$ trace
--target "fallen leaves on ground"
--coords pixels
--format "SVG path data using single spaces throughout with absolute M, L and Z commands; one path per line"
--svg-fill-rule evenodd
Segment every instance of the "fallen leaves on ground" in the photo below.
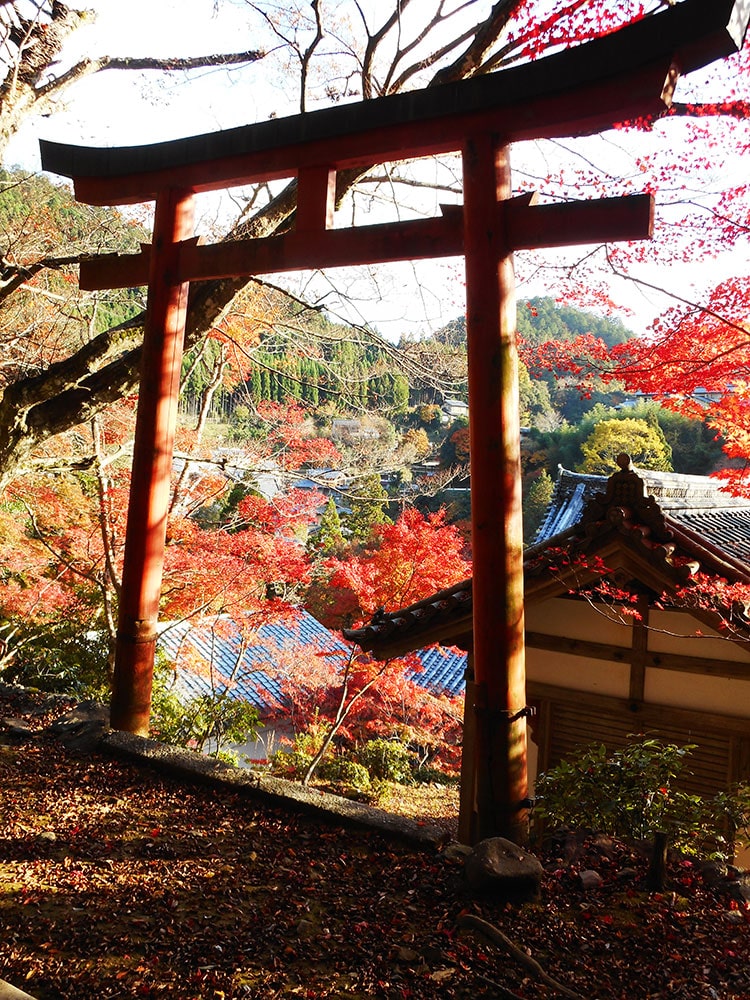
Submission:
M 102 755 L 76 755 L 40 736 L 17 746 L 0 746 L 0 976 L 42 1000 L 141 997 L 227 1000 L 288 998 L 487 998 L 513 995 L 531 1000 L 557 996 L 510 959 L 456 925 L 461 914 L 472 913 L 495 925 L 569 989 L 598 1000 L 748 1000 L 750 996 L 750 928 L 745 907 L 731 900 L 722 886 L 709 888 L 695 865 L 674 864 L 669 892 L 647 895 L 642 886 L 648 861 L 623 845 L 593 842 L 571 853 L 559 850 L 543 858 L 546 869 L 541 902 L 514 906 L 469 896 L 456 852 L 418 849 L 373 832 L 330 825 L 226 791 L 173 781 Z M 579 874 L 594 867 L 603 878 L 597 889 L 585 893 Z M 21 714 L 18 705 L 0 701 L 0 716 Z M 26 713 L 27 721 L 39 729 L 50 717 Z

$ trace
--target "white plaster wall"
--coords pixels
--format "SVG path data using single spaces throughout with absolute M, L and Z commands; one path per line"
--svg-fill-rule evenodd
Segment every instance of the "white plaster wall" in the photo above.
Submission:
M 627 698 L 629 694 L 629 665 L 581 657 L 569 654 L 531 648 L 526 649 L 526 668 L 528 680 L 576 690 L 617 697 Z
M 289 749 L 289 744 L 286 739 L 289 735 L 288 727 L 283 722 L 276 726 L 272 725 L 259 727 L 256 739 L 247 741 L 241 744 L 227 744 L 226 749 L 237 755 L 237 765 L 242 768 L 251 768 L 255 766 L 265 766 L 272 755 L 279 750 Z M 213 740 L 208 740 L 202 751 L 207 754 L 212 753 L 214 746 Z
M 526 610 L 526 628 L 530 631 L 535 631 L 562 637 L 600 642 L 629 648 L 631 644 L 629 623 L 624 624 L 613 619 L 614 612 L 603 606 L 591 605 L 587 601 L 558 598 L 554 598 L 540 604 L 528 606 Z
M 705 712 L 736 716 L 750 716 L 750 676 L 747 681 L 735 679 L 695 674 L 685 674 L 674 671 L 650 668 L 646 670 L 644 694 L 646 702 L 659 704 Z
M 740 644 L 730 641 L 686 613 L 671 611 L 652 611 L 649 617 L 648 647 L 650 651 L 675 653 L 691 656 L 747 663 L 750 677 L 750 641 Z M 695 636 L 696 630 L 703 632 L 701 636 Z

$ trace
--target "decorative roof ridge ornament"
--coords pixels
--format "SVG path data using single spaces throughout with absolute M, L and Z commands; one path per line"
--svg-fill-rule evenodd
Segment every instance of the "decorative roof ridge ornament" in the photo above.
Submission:
M 624 452 L 617 456 L 618 470 L 609 477 L 604 493 L 595 493 L 584 509 L 579 526 L 587 533 L 595 526 L 604 521 L 614 525 L 628 528 L 643 527 L 649 530 L 645 533 L 655 541 L 664 542 L 670 540 L 673 534 L 667 526 L 664 513 L 655 499 L 648 494 L 645 481 L 636 471 L 630 456 Z

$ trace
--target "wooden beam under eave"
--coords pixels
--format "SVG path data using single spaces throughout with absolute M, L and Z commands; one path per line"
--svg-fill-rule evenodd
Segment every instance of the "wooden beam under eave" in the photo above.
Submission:
M 295 227 L 297 233 L 314 233 L 326 231 L 333 225 L 335 200 L 336 171 L 328 166 L 317 165 L 300 170 L 298 178 L 297 197 L 297 205 L 295 215 Z
M 639 616 L 632 621 L 629 690 L 630 701 L 637 704 L 645 700 L 646 663 L 648 654 L 648 642 L 649 602 L 645 595 L 639 595 L 636 610 Z
M 147 285 L 149 278 L 150 244 L 141 244 L 141 253 L 127 254 L 114 253 L 82 258 L 79 265 L 79 288 L 84 291 L 91 291 L 121 288 L 133 288 Z
M 318 176 L 318 186 L 304 196 L 304 209 L 298 217 L 296 231 L 280 236 L 227 242 L 210 245 L 184 245 L 180 257 L 180 275 L 185 281 L 217 279 L 245 274 L 261 275 L 286 271 L 457 256 L 464 253 L 461 206 L 449 206 L 442 217 L 335 230 L 327 228 L 331 218 L 332 171 Z M 515 249 L 647 238 L 653 233 L 653 198 L 647 194 L 549 205 L 530 205 L 526 197 L 497 206 L 507 217 L 508 242 Z M 149 249 L 145 245 L 140 254 L 99 256 L 80 262 L 80 287 L 87 291 L 144 285 L 148 281 Z
M 715 712 L 707 712 L 646 702 L 638 706 L 637 712 L 633 712 L 631 701 L 627 699 L 533 681 L 528 681 L 528 694 L 530 699 L 547 699 L 559 703 L 590 706 L 604 713 L 611 713 L 626 717 L 632 717 L 640 727 L 677 726 L 693 730 L 713 729 L 723 734 L 737 734 L 747 738 L 748 728 L 747 717 L 723 715 Z
M 608 663 L 629 663 L 632 655 L 632 648 L 590 640 L 571 638 L 533 631 L 527 631 L 525 636 L 527 648 L 567 655 L 573 657 L 584 658 L 602 661 L 602 669 L 606 671 Z M 646 650 L 643 659 L 645 669 L 657 669 L 715 677 L 750 680 L 750 652 L 748 661 L 718 660 L 714 658 Z
M 376 659 L 381 660 L 404 656 L 422 647 L 435 645 L 454 646 L 466 652 L 473 651 L 473 626 L 470 608 L 469 614 L 456 621 L 449 622 L 440 627 L 426 630 L 426 634 L 422 635 L 417 631 L 408 631 L 405 636 L 399 635 L 397 631 L 390 637 L 381 641 L 376 641 L 371 644 L 366 641 L 356 641 L 365 652 L 371 652 Z
M 658 548 L 649 550 L 638 535 L 634 537 L 614 530 L 606 537 L 597 540 L 591 548 L 581 551 L 581 562 L 558 566 L 554 571 L 548 568 L 531 574 L 527 567 L 525 589 L 526 605 L 538 604 L 548 599 L 577 591 L 589 586 L 595 586 L 600 579 L 607 578 L 617 580 L 624 577 L 637 581 L 640 587 L 647 587 L 655 594 L 671 594 L 689 582 L 690 573 L 686 567 L 675 567 L 668 563 Z M 699 609 L 692 609 L 691 613 L 697 618 Z

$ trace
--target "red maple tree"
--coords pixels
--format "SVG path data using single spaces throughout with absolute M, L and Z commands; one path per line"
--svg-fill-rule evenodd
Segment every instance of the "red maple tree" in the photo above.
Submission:
M 414 508 L 407 507 L 394 524 L 375 525 L 369 545 L 362 551 L 348 554 L 343 558 L 325 558 L 316 569 L 314 583 L 308 592 L 307 603 L 313 614 L 330 627 L 338 627 L 368 618 L 379 608 L 390 610 L 415 602 L 470 575 L 471 565 L 466 553 L 466 541 L 458 527 L 447 523 L 445 511 L 423 514 Z

